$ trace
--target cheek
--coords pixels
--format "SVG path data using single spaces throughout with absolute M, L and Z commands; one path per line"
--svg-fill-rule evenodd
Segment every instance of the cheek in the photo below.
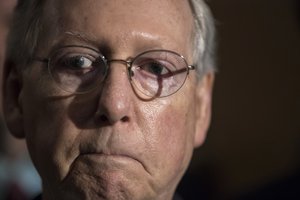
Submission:
M 186 169 L 191 158 L 193 150 L 193 141 L 195 129 L 194 126 L 194 113 L 192 108 L 193 106 L 192 104 L 188 105 L 188 104 L 184 102 L 180 102 L 173 105 L 167 104 L 158 107 L 155 113 L 152 117 L 153 121 L 151 122 L 152 126 L 152 130 L 147 134 L 151 135 L 151 142 L 147 142 L 150 144 L 152 152 L 152 158 L 149 159 L 154 163 L 156 163 L 151 166 L 155 168 L 155 171 L 158 178 L 157 179 L 163 182 L 163 184 L 178 182 L 182 176 Z
M 69 164 L 73 154 L 74 148 L 73 144 L 76 137 L 77 130 L 72 130 L 73 127 L 69 125 L 64 116 L 63 110 L 60 110 L 60 114 L 54 111 L 55 109 L 51 111 L 51 106 L 48 105 L 39 111 L 35 111 L 31 113 L 29 118 L 27 114 L 27 119 L 25 123 L 26 140 L 33 160 L 38 170 L 43 169 L 43 171 L 39 171 L 42 176 L 47 176 L 51 178 L 55 178 L 62 179 L 58 178 L 64 175 Z M 67 135 L 63 133 L 70 133 Z M 54 115 L 55 112 L 58 115 Z
M 169 152 L 170 156 L 175 159 L 174 162 L 185 160 L 184 159 L 185 154 L 189 152 L 192 146 L 189 144 L 192 144 L 194 129 L 194 125 L 190 122 L 194 119 L 191 118 L 191 113 L 181 107 L 170 106 L 166 111 L 158 117 L 159 121 L 161 122 L 159 127 L 161 146 L 165 150 L 161 152 Z
M 71 100 L 70 98 L 61 99 L 56 97 L 58 93 L 58 90 L 54 92 L 48 92 L 56 90 L 53 88 L 42 87 L 48 84 L 35 79 L 33 75 L 31 79 L 27 81 L 23 88 L 22 95 L 22 99 L 25 136 L 32 159 L 37 169 L 42 177 L 46 177 L 47 179 L 61 179 L 66 173 L 71 162 L 76 154 L 76 147 L 75 143 L 78 135 L 78 131 L 67 118 L 67 111 L 68 105 Z M 67 135 L 63 133 L 69 133 Z

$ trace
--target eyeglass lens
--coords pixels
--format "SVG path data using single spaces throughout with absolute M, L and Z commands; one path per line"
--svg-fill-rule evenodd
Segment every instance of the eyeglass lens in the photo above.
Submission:
M 184 83 L 187 76 L 188 70 L 187 64 L 183 57 L 174 52 L 163 50 L 152 50 L 140 54 L 133 59 L 130 63 L 129 70 L 129 74 L 130 80 L 135 91 L 139 95 L 145 95 L 149 97 L 162 97 L 170 95 L 176 92 Z M 98 52 L 91 48 L 85 47 L 70 46 L 58 49 L 51 57 L 48 64 L 51 75 L 60 88 L 68 92 L 75 93 L 81 93 L 89 91 L 99 86 L 104 80 L 108 72 L 108 67 L 107 60 Z

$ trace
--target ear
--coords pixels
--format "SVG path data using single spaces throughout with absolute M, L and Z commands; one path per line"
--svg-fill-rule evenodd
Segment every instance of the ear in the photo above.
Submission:
M 206 134 L 210 124 L 211 118 L 211 110 L 212 98 L 212 94 L 214 79 L 214 74 L 212 73 L 208 73 L 197 83 L 196 94 L 196 129 L 194 141 L 194 147 L 198 147 L 202 145 L 206 137 Z
M 13 135 L 18 138 L 23 138 L 25 137 L 23 129 L 23 121 L 22 108 L 20 102 L 21 93 L 22 89 L 22 78 L 21 74 L 17 69 L 16 65 L 12 62 L 10 61 L 6 61 L 4 65 L 3 80 L 3 107 L 4 115 L 6 122 L 8 128 Z

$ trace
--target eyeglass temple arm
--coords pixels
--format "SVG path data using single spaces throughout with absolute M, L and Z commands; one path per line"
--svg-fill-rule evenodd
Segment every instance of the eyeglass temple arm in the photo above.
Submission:
M 166 78 L 182 73 L 188 71 L 188 74 L 190 70 L 195 70 L 196 67 L 194 65 L 190 65 L 186 68 L 185 68 L 175 71 L 171 73 L 169 73 L 159 76 L 162 78 Z

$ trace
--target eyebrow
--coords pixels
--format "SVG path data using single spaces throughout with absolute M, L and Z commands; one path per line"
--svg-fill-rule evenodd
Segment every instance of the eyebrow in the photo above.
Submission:
M 109 57 L 111 56 L 114 50 L 110 47 L 109 43 L 103 38 L 97 38 L 95 35 L 89 34 L 84 33 L 84 32 L 72 30 L 69 30 L 64 32 L 64 36 L 65 35 L 70 38 L 77 40 L 79 42 L 83 42 L 99 51 Z M 159 36 L 153 35 L 143 32 L 139 33 L 139 32 L 133 34 L 137 41 L 134 48 L 135 54 L 137 54 L 148 50 L 159 49 L 165 49 L 174 51 L 178 51 L 175 49 L 166 48 L 163 44 L 164 38 L 160 38 Z
M 98 51 L 107 55 L 110 55 L 112 52 L 112 50 L 110 49 L 108 44 L 104 40 L 100 38 L 100 39 L 95 36 L 91 34 L 87 34 L 79 31 L 65 31 L 64 34 L 65 35 L 69 38 L 71 38 L 71 43 L 73 39 L 74 39 L 81 43 L 84 42 L 85 44 L 86 45 Z M 64 41 L 64 38 L 63 39 Z M 73 46 L 73 43 L 72 44 Z
M 91 36 L 86 34 L 82 32 L 76 31 L 67 31 L 63 33 L 69 36 L 72 36 L 82 41 L 86 41 L 84 42 L 95 44 L 96 38 L 95 36 Z

